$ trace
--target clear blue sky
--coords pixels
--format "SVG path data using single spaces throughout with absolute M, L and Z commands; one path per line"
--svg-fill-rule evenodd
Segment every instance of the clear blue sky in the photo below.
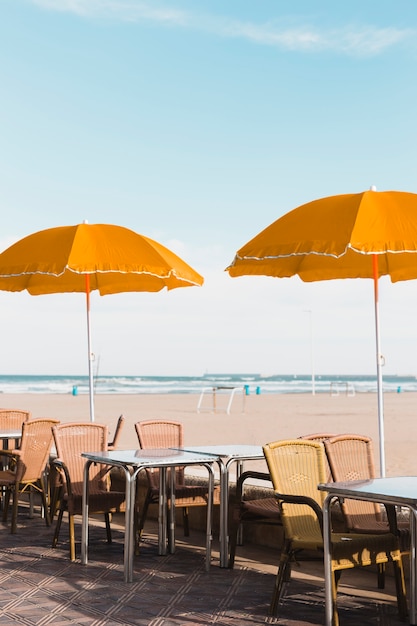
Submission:
M 372 281 L 363 280 L 305 284 L 297 279 L 231 278 L 223 271 L 243 244 L 279 216 L 302 203 L 327 195 L 359 192 L 370 187 L 416 192 L 417 6 L 414 0 L 363 2 L 251 0 L 2 0 L 0 8 L 0 201 L 1 213 L 0 250 L 33 231 L 84 221 L 118 223 L 153 238 L 173 249 L 205 277 L 205 286 L 166 293 L 92 297 L 93 346 L 103 374 L 197 374 L 215 372 L 310 373 L 312 344 L 315 373 L 374 373 L 375 361 Z M 84 297 L 78 294 L 38 297 L 0 291 L 1 345 L 0 373 L 87 373 Z M 394 284 L 381 279 L 381 334 L 386 373 L 417 373 L 417 282 Z

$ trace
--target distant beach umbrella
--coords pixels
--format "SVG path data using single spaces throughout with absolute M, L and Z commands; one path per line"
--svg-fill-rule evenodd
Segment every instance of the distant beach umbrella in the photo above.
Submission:
M 377 192 L 374 187 L 370 190 L 356 194 L 348 194 L 325 197 L 300 206 L 281 217 L 257 235 L 237 252 L 233 261 L 226 269 L 232 277 L 247 275 L 264 275 L 276 277 L 289 277 L 297 275 L 305 282 L 349 278 L 372 278 L 374 283 L 379 440 L 381 476 L 385 476 L 384 423 L 382 372 L 383 359 L 380 348 L 378 281 L 380 276 L 389 275 L 392 282 L 417 279 L 417 194 L 398 191 Z
M 84 223 L 79 225 L 56 227 L 34 233 L 18 241 L 0 254 L 0 290 L 13 291 L 27 291 L 33 295 L 74 292 L 86 292 L 90 407 L 90 420 L 94 422 L 94 403 L 90 313 L 90 292 L 97 289 L 101 295 L 128 292 L 156 292 L 165 288 L 169 290 L 182 287 L 203 285 L 203 278 L 180 258 L 168 249 L 155 241 L 126 228 L 117 225 Z

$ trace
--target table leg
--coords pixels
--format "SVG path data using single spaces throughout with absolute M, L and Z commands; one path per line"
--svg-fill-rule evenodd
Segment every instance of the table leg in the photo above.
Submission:
M 331 531 L 330 508 L 331 502 L 333 498 L 330 494 L 325 499 L 323 505 L 323 532 L 324 554 L 324 566 L 325 588 L 325 626 L 332 626 L 334 609 L 333 604 L 332 582 L 331 553 Z
M 159 487 L 158 510 L 158 555 L 167 555 L 167 524 L 166 513 L 167 491 L 167 468 L 162 466 L 159 470 Z
M 220 535 L 219 539 L 220 543 L 220 567 L 227 567 L 228 563 L 228 497 L 229 469 L 227 465 L 223 463 L 221 458 L 217 461 L 220 472 Z
M 214 474 L 213 470 L 212 465 L 206 465 L 208 472 L 209 477 L 208 486 L 207 518 L 206 531 L 206 571 L 210 571 L 211 561 L 212 533 L 213 505 L 214 479 Z
M 83 480 L 82 508 L 82 530 L 81 553 L 81 564 L 88 564 L 88 510 L 89 488 L 89 469 L 92 461 L 87 460 L 84 467 Z
M 169 488 L 170 498 L 170 504 L 168 512 L 168 545 L 169 553 L 172 554 L 175 552 L 175 514 L 175 491 L 176 473 L 175 468 L 171 468 L 169 475 L 170 477 L 170 484 Z M 167 498 L 165 498 L 165 506 L 164 510 L 166 515 L 168 505 Z
M 417 514 L 417 509 L 410 507 L 410 624 L 414 625 L 417 624 L 417 609 L 416 602 L 417 590 L 416 586 L 417 582 L 417 573 L 416 569 L 417 565 L 416 552 L 416 536 Z

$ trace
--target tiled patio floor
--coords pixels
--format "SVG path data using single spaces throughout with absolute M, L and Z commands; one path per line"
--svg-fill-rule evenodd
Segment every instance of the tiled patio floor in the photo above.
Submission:
M 10 535 L 8 526 L 0 525 L 0 624 L 35 626 L 80 624 L 86 626 L 191 626 L 215 624 L 219 626 L 245 626 L 269 623 L 285 626 L 324 624 L 324 598 L 321 562 L 296 565 L 294 578 L 286 589 L 279 618 L 268 618 L 268 608 L 274 581 L 276 555 L 273 550 L 254 546 L 240 547 L 235 570 L 219 569 L 218 563 L 217 541 L 214 542 L 213 564 L 209 573 L 205 572 L 204 555 L 201 545 L 203 537 L 194 531 L 190 541 L 184 541 L 179 528 L 176 554 L 163 557 L 157 555 L 157 539 L 154 525 L 148 525 L 140 556 L 135 557 L 134 583 L 123 583 L 123 528 L 115 523 L 113 544 L 106 544 L 104 529 L 97 524 L 91 527 L 89 561 L 87 567 L 68 559 L 67 526 L 63 525 L 61 541 L 57 549 L 51 549 L 52 530 L 38 516 L 29 521 L 26 510 L 21 509 L 17 535 Z M 340 626 L 375 625 L 399 626 L 392 579 L 388 577 L 386 594 L 376 593 L 376 575 L 372 572 L 352 576 L 347 571 L 338 599 Z M 362 595 L 352 595 L 356 590 L 360 587 Z M 80 537 L 80 524 L 76 533 Z

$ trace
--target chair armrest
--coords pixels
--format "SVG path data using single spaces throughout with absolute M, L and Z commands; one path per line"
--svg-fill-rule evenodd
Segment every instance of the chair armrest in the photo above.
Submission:
M 70 475 L 68 469 L 63 460 L 59 458 L 55 458 L 51 463 L 51 467 L 53 467 L 60 473 L 64 475 L 66 484 L 67 486 L 68 495 L 70 496 L 72 495 L 71 488 L 71 482 Z
M 19 457 L 21 453 L 21 451 L 17 449 L 13 450 L 6 450 L 2 449 L 1 451 L 0 449 L 0 456 L 3 456 L 9 458 L 13 457 L 13 458 L 17 459 L 17 457 Z
M 236 489 L 236 498 L 239 502 L 242 499 L 244 484 L 247 479 L 252 478 L 258 480 L 263 480 L 270 483 L 272 488 L 272 482 L 269 473 L 256 471 L 252 470 L 249 470 L 242 473 L 239 478 L 237 482 Z
M 322 533 L 323 533 L 323 513 L 322 509 L 315 499 L 305 496 L 300 496 L 289 494 L 282 494 L 275 491 L 274 494 L 278 501 L 278 504 L 285 503 L 305 505 L 309 506 L 315 513 L 318 519 Z

